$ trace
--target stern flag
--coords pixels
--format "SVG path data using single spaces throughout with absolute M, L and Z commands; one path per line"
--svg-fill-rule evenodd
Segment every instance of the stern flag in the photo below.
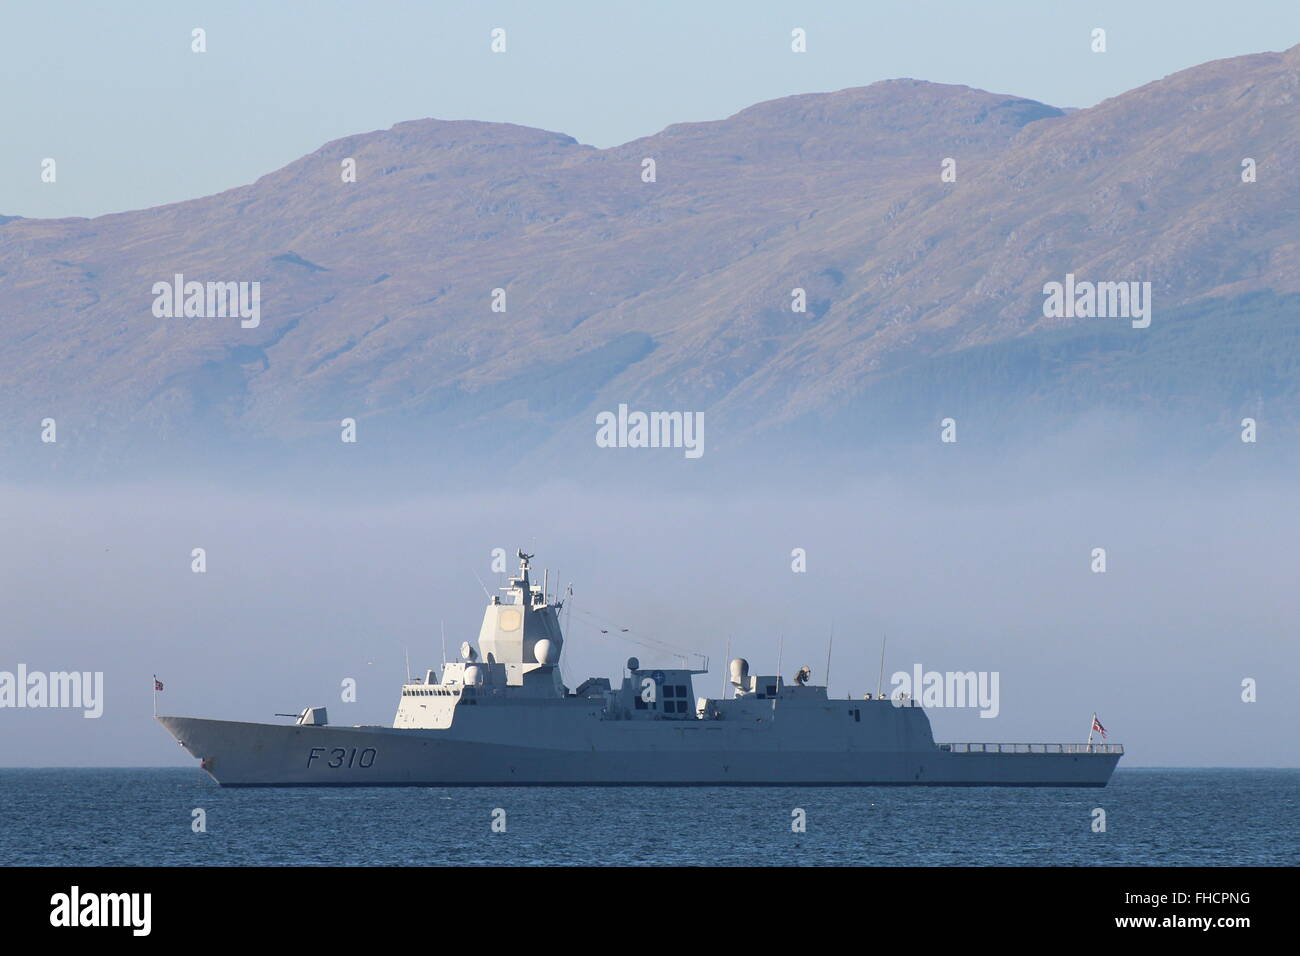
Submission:
M 1092 729 L 1097 732 L 1099 732 L 1104 740 L 1108 736 L 1105 729 L 1094 714 L 1094 717 Z
M 164 687 L 163 683 L 155 677 L 154 680 L 154 691 L 163 691 Z

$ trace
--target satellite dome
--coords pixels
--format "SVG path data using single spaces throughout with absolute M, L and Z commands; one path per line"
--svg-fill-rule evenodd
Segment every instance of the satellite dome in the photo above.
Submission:
M 730 666 L 730 682 L 735 685 L 739 686 L 744 684 L 749 672 L 749 665 L 746 659 L 740 658 L 736 658 L 731 661 Z
M 464 669 L 463 682 L 466 686 L 480 686 L 483 682 L 483 675 L 479 665 L 472 664 Z
M 538 663 L 546 665 L 554 665 L 558 663 L 559 659 L 559 649 L 553 642 L 548 639 L 543 639 L 536 642 L 534 646 L 534 655 Z

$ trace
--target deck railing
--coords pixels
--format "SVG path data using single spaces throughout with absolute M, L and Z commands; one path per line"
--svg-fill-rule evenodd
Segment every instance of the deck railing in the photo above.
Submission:
M 1100 743 L 947 743 L 939 745 L 939 749 L 955 753 L 1052 753 L 1075 754 L 1124 754 L 1123 744 Z

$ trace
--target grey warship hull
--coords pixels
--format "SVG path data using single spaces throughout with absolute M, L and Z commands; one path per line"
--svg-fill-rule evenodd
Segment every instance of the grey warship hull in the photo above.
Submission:
M 898 785 L 939 786 L 1105 787 L 1121 755 L 1108 745 L 977 745 L 983 747 L 1058 747 L 1063 749 L 1020 752 L 950 750 L 939 744 L 923 750 L 893 751 L 868 749 L 798 750 L 773 747 L 774 739 L 759 732 L 710 733 L 690 726 L 664 740 L 623 741 L 622 749 L 601 748 L 596 741 L 568 748 L 452 738 L 438 730 L 405 730 L 382 727 L 321 727 L 287 726 L 178 717 L 157 718 L 222 786 L 868 786 Z
M 520 552 L 521 572 L 486 608 L 476 648 L 466 640 L 459 661 L 443 663 L 443 673 L 404 683 L 393 726 L 330 726 L 324 708 L 307 708 L 292 726 L 162 715 L 156 719 L 223 786 L 871 786 L 876 785 L 1105 787 L 1123 750 L 1118 744 L 936 744 L 925 709 L 901 693 L 894 698 L 830 699 L 825 687 L 808 683 L 812 671 L 805 666 L 788 686 L 778 674 L 751 675 L 744 659 L 733 660 L 722 698 L 694 697 L 693 678 L 708 669 L 644 668 L 631 657 L 619 687 L 606 678 L 590 678 L 570 692 L 558 667 L 564 639 L 556 611 L 562 604 L 528 579 L 528 556 Z

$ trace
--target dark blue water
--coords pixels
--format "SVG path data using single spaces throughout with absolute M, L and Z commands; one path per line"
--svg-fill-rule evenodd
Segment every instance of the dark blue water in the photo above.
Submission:
M 1119 770 L 1104 790 L 965 788 L 746 788 L 220 789 L 197 769 L 10 769 L 0 771 L 0 864 L 59 865 L 505 864 L 858 865 L 1295 865 L 1300 859 L 1297 829 L 1300 770 Z M 1099 806 L 1107 813 L 1107 832 L 1092 832 L 1092 811 Z M 791 832 L 792 809 L 806 810 L 807 832 Z M 506 833 L 491 832 L 493 809 L 505 809 Z M 191 831 L 194 808 L 206 810 L 206 833 Z

